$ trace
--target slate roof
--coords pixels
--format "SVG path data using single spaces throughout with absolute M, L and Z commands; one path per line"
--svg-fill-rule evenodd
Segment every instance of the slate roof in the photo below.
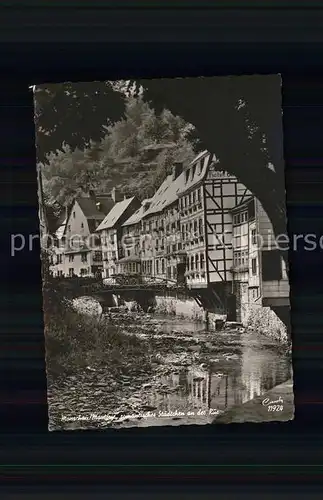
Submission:
M 136 197 L 131 197 L 115 204 L 95 231 L 101 231 L 101 230 L 113 228 L 127 208 L 128 208 L 131 203 L 135 198 Z
M 65 218 L 61 224 L 60 224 L 55 233 L 55 234 L 58 239 L 61 239 L 64 235 L 67 223 L 67 218 L 65 215 Z
M 192 188 L 205 177 L 209 163 L 210 153 L 206 150 L 197 155 L 194 159 L 177 178 L 173 181 L 173 174 L 169 175 L 161 185 L 151 200 L 150 208 L 143 214 L 143 219 L 147 216 L 155 214 L 162 211 L 168 206 L 174 203 L 183 193 Z M 186 180 L 186 172 L 196 165 L 193 177 L 190 171 L 190 175 L 187 182 Z M 199 164 L 200 160 L 202 163 L 202 168 L 200 171 Z M 211 157 L 215 160 L 214 156 Z
M 143 200 L 142 204 L 139 209 L 135 212 L 124 222 L 123 226 L 128 226 L 136 224 L 141 221 L 142 218 L 145 212 L 145 203 L 147 203 L 151 201 L 150 199 L 147 199 Z
M 210 153 L 206 150 L 197 155 L 194 159 L 183 172 L 184 176 L 183 185 L 182 183 L 182 188 L 179 193 L 180 196 L 187 191 L 191 189 L 201 181 L 202 181 L 207 173 L 208 166 L 210 165 Z M 212 155 L 212 161 L 216 161 L 215 155 Z M 188 180 L 187 177 L 187 172 L 190 170 Z
M 233 211 L 238 210 L 246 205 L 249 205 L 247 204 L 256 198 L 252 195 L 248 195 L 244 200 L 237 204 L 233 207 L 232 207 L 231 211 Z
M 134 255 L 133 256 L 129 256 L 122 258 L 118 260 L 118 263 L 126 263 L 131 262 L 140 263 L 141 261 L 142 260 L 138 257 Z
M 98 196 L 94 199 L 89 197 L 80 197 L 76 199 L 86 218 L 89 219 L 99 220 L 103 220 L 106 215 L 107 215 L 114 205 L 114 201 L 112 200 L 111 196 L 106 195 L 104 196 Z M 99 211 L 96 205 L 99 201 L 101 204 L 101 208 Z
M 169 175 L 161 185 L 154 195 L 151 199 L 151 204 L 148 210 L 143 214 L 143 218 L 150 215 L 158 213 L 165 209 L 168 206 L 174 203 L 178 198 L 178 194 L 180 191 L 184 181 L 184 176 L 182 172 L 174 181 L 173 178 L 173 174 Z

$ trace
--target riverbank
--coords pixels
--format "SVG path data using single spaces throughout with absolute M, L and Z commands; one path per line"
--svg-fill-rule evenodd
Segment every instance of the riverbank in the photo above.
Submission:
M 161 314 L 173 316 L 194 321 L 198 321 L 208 325 L 211 330 L 215 330 L 217 320 L 226 321 L 226 313 L 220 309 L 216 312 L 209 312 L 207 316 L 203 308 L 198 305 L 194 299 L 190 298 L 183 298 L 167 296 L 156 296 L 154 310 L 156 314 Z M 242 326 L 253 331 L 257 331 L 266 337 L 271 338 L 282 344 L 288 344 L 288 339 L 287 328 L 274 311 L 267 307 L 254 303 L 243 306 L 242 317 Z
M 286 380 L 290 372 L 290 359 L 285 349 L 272 339 L 267 339 L 256 332 L 242 332 L 235 328 L 225 328 L 222 332 L 206 331 L 202 324 L 167 316 L 157 316 L 153 314 L 112 311 L 101 318 L 101 323 L 114 332 L 114 345 L 120 334 L 122 354 L 117 367 L 111 364 L 111 358 L 103 351 L 96 356 L 87 359 L 83 369 L 55 380 L 48 378 L 49 430 L 92 429 L 111 427 L 115 428 L 169 425 L 185 425 L 213 423 L 215 416 L 252 398 L 255 391 L 262 394 L 267 386 L 272 387 Z M 129 358 L 134 346 L 145 349 L 137 359 Z M 143 364 L 143 358 L 150 362 Z
M 293 383 L 291 379 L 277 386 L 264 394 L 253 399 L 242 405 L 229 409 L 213 421 L 213 423 L 220 424 L 243 423 L 247 422 L 252 423 L 257 423 L 290 421 L 294 419 L 294 404 Z M 269 411 L 276 407 L 277 411 Z

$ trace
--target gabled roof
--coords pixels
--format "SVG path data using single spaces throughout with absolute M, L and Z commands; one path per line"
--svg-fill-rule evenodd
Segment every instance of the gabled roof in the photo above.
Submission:
M 247 205 L 253 200 L 256 198 L 252 195 L 248 195 L 244 200 L 237 204 L 233 207 L 232 207 L 231 211 L 233 211 L 241 209 Z
M 66 216 L 64 220 L 57 229 L 55 233 L 56 237 L 59 239 L 61 239 L 64 235 L 67 223 L 67 218 Z
M 125 211 L 129 206 L 135 198 L 136 197 L 131 197 L 120 202 L 116 203 L 101 223 L 96 230 L 96 231 L 100 231 L 105 229 L 109 229 L 113 228 Z
M 210 153 L 206 150 L 205 150 L 196 157 L 187 167 L 184 172 L 184 179 L 182 188 L 179 194 L 180 195 L 187 191 L 191 189 L 204 179 L 207 173 L 208 168 L 212 162 L 216 161 L 216 157 Z
M 143 218 L 150 215 L 160 212 L 176 201 L 181 194 L 194 187 L 199 182 L 203 180 L 207 172 L 207 169 L 210 163 L 211 154 L 206 150 L 196 156 L 192 162 L 187 167 L 174 181 L 173 178 L 173 174 L 169 175 L 161 185 L 151 200 L 150 208 L 143 214 Z M 187 176 L 186 172 L 190 171 L 189 179 L 186 181 Z M 212 155 L 212 161 L 216 161 L 215 155 Z M 194 168 L 194 176 L 191 175 Z M 202 168 L 199 168 L 200 164 Z
M 135 255 L 131 255 L 133 256 L 128 256 L 120 259 L 116 262 L 119 263 L 126 263 L 130 262 L 135 263 L 140 263 L 141 261 L 141 259 L 137 256 Z
M 114 205 L 114 201 L 112 200 L 111 196 L 106 195 L 104 196 L 97 196 L 95 199 L 90 197 L 80 197 L 75 200 L 79 205 L 87 219 L 102 220 L 107 215 Z M 100 202 L 101 206 L 99 211 L 96 204 L 96 203 Z
M 142 204 L 138 210 L 133 214 L 124 222 L 123 226 L 128 226 L 136 224 L 141 221 L 142 218 L 145 212 L 145 204 L 150 202 L 152 200 L 148 199 L 144 199 L 146 200 L 143 200 Z
M 71 206 L 65 209 L 60 215 L 57 221 L 55 236 L 59 239 L 60 239 L 64 236 L 67 226 L 68 220 L 70 216 L 71 210 Z
M 143 214 L 143 218 L 150 215 L 158 213 L 165 209 L 168 206 L 174 203 L 178 198 L 178 194 L 180 191 L 184 181 L 184 176 L 182 172 L 174 181 L 173 178 L 173 174 L 169 175 L 161 185 L 155 194 L 151 199 L 151 203 L 149 209 Z

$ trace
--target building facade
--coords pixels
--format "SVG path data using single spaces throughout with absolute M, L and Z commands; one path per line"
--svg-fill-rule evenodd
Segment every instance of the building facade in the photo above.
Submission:
M 123 236 L 124 234 L 122 224 L 140 207 L 140 203 L 137 198 L 134 197 L 117 202 L 96 229 L 96 234 L 99 235 L 101 244 L 103 268 L 103 278 L 108 278 L 119 273 L 118 263 L 120 259 L 126 258 L 126 249 L 123 242 Z
M 205 151 L 200 154 L 186 167 L 176 163 L 172 174 L 168 176 L 145 207 L 141 207 L 123 226 L 123 230 L 134 237 L 136 242 L 133 248 L 132 257 L 137 263 L 133 268 L 137 273 L 140 268 L 143 275 L 174 281 L 183 281 L 192 290 L 197 301 L 204 307 L 218 312 L 229 311 L 230 319 L 245 319 L 250 304 L 263 305 L 273 308 L 286 307 L 289 303 L 289 287 L 286 269 L 280 252 L 269 246 L 269 240 L 274 241 L 272 226 L 259 201 L 255 199 L 249 190 L 233 176 L 220 170 L 217 158 Z M 259 238 L 265 240 L 259 249 Z
M 237 300 L 237 316 L 240 321 L 245 321 L 249 314 L 251 305 L 257 307 L 262 306 L 269 307 L 279 313 L 281 308 L 289 308 L 289 285 L 286 267 L 281 251 L 276 248 L 272 224 L 258 199 L 250 197 L 246 201 L 233 208 L 232 213 L 233 235 L 233 263 L 232 270 L 234 283 L 233 287 Z
M 67 212 L 66 218 L 56 232 L 55 237 L 55 252 L 53 264 L 51 268 L 54 276 L 71 277 L 75 276 L 92 277 L 101 272 L 102 266 L 102 252 L 99 237 L 94 232 L 115 203 L 112 195 L 98 196 L 91 194 L 91 196 L 83 196 L 77 198 Z
M 219 170 L 219 163 L 215 156 L 204 150 L 188 166 L 177 163 L 153 196 L 141 203 L 134 197 L 124 200 L 114 189 L 110 197 L 89 197 L 76 199 L 56 234 L 58 240 L 66 242 L 62 249 L 56 248 L 56 263 L 52 267 L 55 276 L 94 276 L 97 272 L 105 278 L 120 275 L 132 275 L 163 280 L 187 286 L 188 291 L 202 307 L 210 311 L 227 314 L 228 319 L 245 321 L 252 306 L 270 306 L 281 318 L 281 311 L 289 311 L 289 286 L 285 262 L 280 251 L 273 244 L 275 240 L 271 223 L 260 203 L 245 186 L 229 173 Z M 87 238 L 94 235 L 96 245 L 87 245 Z

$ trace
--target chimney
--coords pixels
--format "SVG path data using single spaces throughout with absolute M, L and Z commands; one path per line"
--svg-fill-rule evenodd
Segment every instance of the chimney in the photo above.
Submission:
M 180 174 L 182 173 L 183 169 L 183 163 L 181 162 L 175 162 L 173 166 L 173 180 L 177 179 Z
M 89 191 L 89 195 L 91 199 L 95 200 L 96 198 L 96 196 L 94 190 L 90 189 Z
M 150 200 L 143 200 L 142 204 L 143 208 L 143 211 L 146 212 L 150 206 L 151 202 Z
M 112 190 L 111 195 L 111 197 L 114 202 L 115 203 L 119 202 L 123 200 L 123 197 L 118 190 L 114 187 Z

